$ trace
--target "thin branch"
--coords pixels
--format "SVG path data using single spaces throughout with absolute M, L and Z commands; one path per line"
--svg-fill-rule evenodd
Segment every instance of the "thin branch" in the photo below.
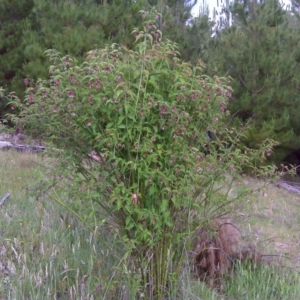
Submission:
M 239 233 L 241 235 L 242 237 L 242 235 L 241 231 L 236 227 L 238 226 L 236 226 L 230 222 L 224 222 L 226 223 L 222 223 L 219 227 L 219 229 L 224 225 L 230 225 L 236 229 Z
M 0 206 L 3 206 L 6 200 L 10 197 L 10 193 L 7 193 L 0 201 Z
M 248 88 L 241 76 L 242 75 L 238 75 L 239 77 L 240 82 L 241 82 L 246 89 L 253 94 L 254 92 L 250 89 Z
M 255 91 L 256 94 L 262 91 L 265 87 L 265 85 L 263 85 L 259 90 Z

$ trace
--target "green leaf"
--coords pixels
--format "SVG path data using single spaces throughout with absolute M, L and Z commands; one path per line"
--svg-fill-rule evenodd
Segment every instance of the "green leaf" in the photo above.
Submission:
M 123 89 L 121 89 L 117 90 L 114 94 L 114 98 L 117 99 L 121 96 L 119 95 L 122 95 L 124 93 Z
M 153 38 L 151 34 L 147 34 L 147 37 L 150 41 L 152 45 L 153 42 Z
M 127 230 L 131 230 L 134 226 L 134 222 L 133 224 L 131 216 L 127 216 L 125 222 L 125 229 Z
M 153 196 L 157 191 L 157 189 L 155 185 L 151 185 L 149 189 L 149 196 Z
M 160 211 L 162 212 L 166 212 L 164 211 L 168 210 L 169 202 L 167 199 L 163 199 L 160 204 Z

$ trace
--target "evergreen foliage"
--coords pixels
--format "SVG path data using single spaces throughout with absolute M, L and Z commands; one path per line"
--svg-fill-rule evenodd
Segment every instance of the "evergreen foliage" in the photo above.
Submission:
M 0 33 L 0 49 L 1 59 L 0 86 L 7 86 L 7 91 L 15 91 L 20 97 L 25 88 L 23 81 L 26 77 L 29 81 L 24 82 L 27 87 L 31 79 L 35 80 L 47 77 L 49 65 L 45 59 L 44 52 L 48 49 L 55 48 L 63 54 L 76 57 L 79 61 L 83 61 L 88 51 L 94 49 L 103 47 L 106 43 L 117 42 L 131 46 L 134 41 L 129 34 L 131 29 L 141 23 L 141 18 L 132 18 L 145 5 L 144 1 L 131 2 L 127 1 L 114 1 L 110 3 L 95 0 L 79 1 L 75 0 L 67 1 L 39 0 L 31 1 L 2 1 L 0 9 L 0 19 L 4 21 Z
M 20 70 L 23 62 L 22 53 L 22 41 L 23 31 L 28 25 L 28 16 L 30 13 L 33 6 L 33 0 L 24 1 L 14 0 L 4 0 L 0 2 L 0 86 L 4 87 L 12 85 L 22 85 L 21 79 L 22 77 Z M 2 98 L 0 104 L 0 113 L 6 104 L 4 98 Z
M 208 6 L 200 2 L 199 9 L 199 14 L 196 18 L 192 16 L 192 10 L 199 1 L 195 0 L 165 1 L 161 1 L 150 1 L 149 3 L 156 6 L 158 11 L 162 14 L 162 19 L 158 25 L 163 34 L 164 37 L 176 42 L 182 59 L 186 61 L 191 62 L 195 65 L 199 63 L 202 64 L 201 60 L 207 60 L 207 55 L 206 50 L 210 48 L 209 43 L 212 42 L 211 37 L 213 33 L 213 28 L 215 24 L 209 17 L 209 13 Z
M 215 23 L 209 19 L 208 13 L 203 13 L 189 22 L 189 26 L 186 27 L 185 33 L 183 36 L 183 40 L 180 46 L 182 54 L 182 58 L 195 64 L 197 63 L 199 59 L 208 62 L 208 57 L 207 53 L 210 48 L 214 46 L 214 40 L 210 38 L 213 34 L 213 28 Z
M 235 122 L 237 127 L 243 126 L 249 122 L 251 129 L 246 131 L 243 143 L 250 147 L 257 147 L 266 136 L 279 142 L 271 158 L 273 161 L 280 162 L 292 151 L 300 148 L 300 123 L 299 118 L 300 102 L 298 98 L 300 85 L 299 50 L 299 34 L 296 28 L 290 26 L 290 16 L 281 6 L 279 1 L 271 0 L 265 1 L 235 1 L 231 7 L 232 19 L 232 26 L 219 31 L 215 39 L 219 45 L 211 51 L 210 63 L 211 69 L 217 68 L 219 72 L 229 75 L 234 79 L 232 86 L 234 91 L 232 100 L 229 107 L 232 113 L 236 115 Z

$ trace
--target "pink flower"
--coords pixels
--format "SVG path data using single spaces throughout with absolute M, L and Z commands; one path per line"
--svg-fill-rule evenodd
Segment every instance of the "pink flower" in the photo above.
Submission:
M 28 100 L 29 105 L 30 104 L 33 103 L 33 93 L 30 93 Z
M 134 193 L 133 195 L 132 193 L 132 204 L 135 205 L 137 203 L 138 199 L 138 195 Z
M 225 112 L 225 105 L 226 104 L 222 103 L 220 105 L 220 110 L 223 112 Z
M 196 158 L 196 162 L 199 163 L 202 161 L 202 157 L 199 155 L 197 155 Z
M 166 106 L 164 105 L 163 104 L 160 108 L 161 114 L 166 114 Z
M 74 98 L 74 90 L 69 90 L 69 94 L 68 92 L 69 95 L 69 98 Z
M 118 82 L 119 84 L 123 82 L 123 80 L 122 75 L 118 75 Z
M 88 100 L 91 105 L 93 102 L 93 97 L 90 93 L 88 96 Z
M 69 57 L 66 57 L 65 62 L 66 60 L 66 67 L 68 70 L 70 66 L 70 62 Z
M 72 73 L 69 78 L 70 82 L 73 83 L 74 83 L 75 79 L 74 75 Z

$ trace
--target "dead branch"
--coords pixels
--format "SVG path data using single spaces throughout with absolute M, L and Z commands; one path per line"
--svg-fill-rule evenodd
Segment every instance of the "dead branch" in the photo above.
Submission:
M 33 152 L 39 152 L 43 151 L 48 148 L 41 146 L 21 144 L 16 144 L 6 141 L 0 141 L 0 149 L 14 149 L 21 152 L 26 152 L 24 151 Z
M 0 206 L 3 206 L 6 200 L 10 197 L 10 193 L 7 193 L 0 201 Z

